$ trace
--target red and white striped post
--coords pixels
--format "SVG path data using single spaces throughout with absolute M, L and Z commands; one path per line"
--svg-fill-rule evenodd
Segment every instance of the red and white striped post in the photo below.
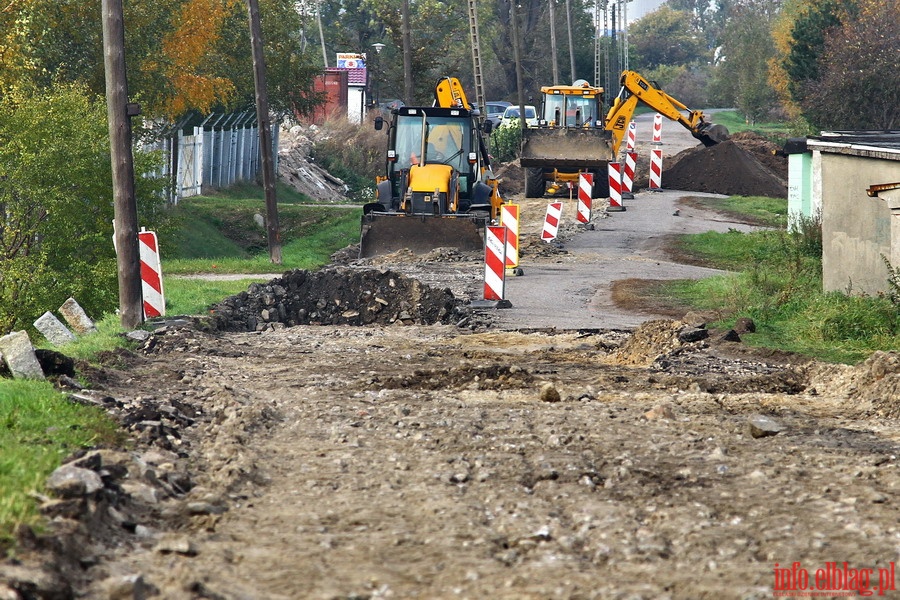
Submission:
M 619 163 L 611 162 L 608 165 L 609 191 L 609 205 L 606 211 L 613 212 L 618 212 L 626 210 L 622 203 L 621 182 L 621 171 Z
M 500 301 L 504 299 L 505 291 L 505 271 L 507 236 L 507 228 L 503 226 L 487 226 L 485 237 L 485 273 L 484 300 Z
M 633 119 L 629 124 L 627 132 L 626 141 L 626 152 L 632 152 L 635 150 L 636 140 L 636 124 Z
M 662 116 L 659 112 L 654 115 L 653 128 L 652 143 L 661 143 L 661 136 Z
M 561 218 L 562 206 L 562 202 L 553 202 L 548 204 L 544 225 L 541 235 L 541 239 L 545 241 L 550 242 L 556 239 Z
M 636 167 L 637 157 L 637 153 L 633 152 L 627 152 L 625 155 L 624 167 L 622 171 L 622 188 L 623 198 L 628 199 L 634 199 L 633 190 L 634 178 Z
M 579 188 L 577 210 L 577 221 L 584 224 L 588 224 L 591 219 L 593 181 L 594 173 L 581 173 L 579 177 Z
M 139 243 L 140 267 L 142 286 L 143 306 L 144 318 L 160 317 L 165 315 L 165 305 L 161 266 L 158 247 L 158 241 L 155 232 L 142 230 L 138 233 Z
M 649 184 L 648 190 L 652 191 L 662 191 L 661 185 L 662 165 L 662 150 L 657 150 L 653 149 L 651 152 Z
M 518 266 L 519 257 L 518 252 L 519 220 L 519 204 L 503 204 L 501 206 L 500 223 L 507 229 L 506 239 L 505 262 L 507 268 L 513 269 Z

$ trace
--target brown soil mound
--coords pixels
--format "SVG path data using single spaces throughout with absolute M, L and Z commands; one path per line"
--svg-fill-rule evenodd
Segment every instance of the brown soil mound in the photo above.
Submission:
M 787 198 L 787 186 L 783 179 L 762 163 L 753 153 L 746 150 L 736 140 L 729 140 L 711 147 L 699 147 L 686 150 L 675 156 L 671 168 L 663 170 L 662 182 L 664 188 L 731 195 L 758 196 Z

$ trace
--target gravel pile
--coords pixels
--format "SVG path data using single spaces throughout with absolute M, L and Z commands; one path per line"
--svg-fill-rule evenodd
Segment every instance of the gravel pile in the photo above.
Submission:
M 431 288 L 417 280 L 390 270 L 363 270 L 334 267 L 317 271 L 295 270 L 263 284 L 252 284 L 247 291 L 225 299 L 211 310 L 211 316 L 216 329 L 224 331 L 261 331 L 285 326 L 308 325 L 431 324 L 445 324 L 456 323 L 464 319 L 468 311 L 448 288 L 440 289 Z

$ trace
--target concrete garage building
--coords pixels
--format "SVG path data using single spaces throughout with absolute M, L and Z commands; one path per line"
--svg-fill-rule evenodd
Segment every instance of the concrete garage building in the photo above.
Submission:
M 808 138 L 807 147 L 812 153 L 812 181 L 814 204 L 821 206 L 823 245 L 823 289 L 827 291 L 874 295 L 889 290 L 888 281 L 890 274 L 883 257 L 895 268 L 900 267 L 900 131 L 876 132 L 825 132 L 820 136 Z

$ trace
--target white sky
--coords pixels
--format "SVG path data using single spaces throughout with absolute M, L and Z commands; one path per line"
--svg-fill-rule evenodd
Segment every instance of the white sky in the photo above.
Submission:
M 666 0 L 633 0 L 627 4 L 627 21 L 630 23 L 637 19 L 654 10 L 663 4 Z

